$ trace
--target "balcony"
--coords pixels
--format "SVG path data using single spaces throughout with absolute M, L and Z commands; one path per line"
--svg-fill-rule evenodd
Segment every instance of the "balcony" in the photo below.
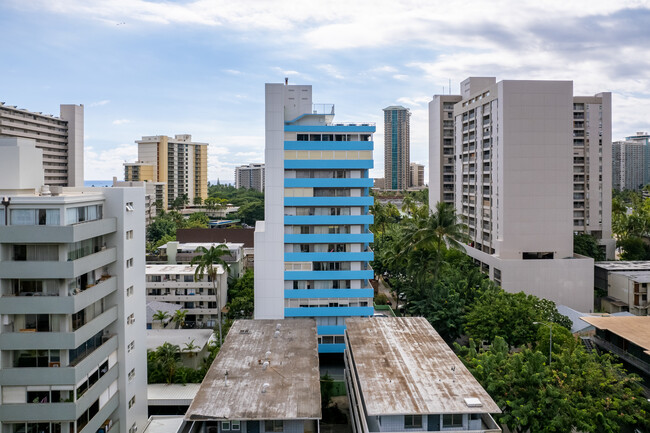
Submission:
M 18 296 L 9 296 L 5 295 L 0 298 L 0 314 L 71 314 L 82 309 L 107 296 L 117 290 L 117 277 L 107 276 L 102 278 L 94 285 L 89 285 L 85 290 L 77 292 L 71 296 L 53 296 L 23 293 Z
M 65 226 L 25 225 L 18 225 L 0 226 L 0 239 L 5 243 L 20 243 L 27 239 L 38 239 L 39 243 L 72 243 L 108 234 L 113 233 L 117 230 L 117 218 L 104 218 Z
M 107 327 L 117 319 L 117 307 L 113 306 L 74 332 L 11 332 L 0 334 L 0 349 L 5 350 L 66 349 L 74 349 L 89 339 L 94 335 Z
M 117 252 L 115 247 L 112 247 L 73 261 L 62 262 L 58 261 L 38 262 L 40 261 L 6 261 L 0 262 L 0 274 L 4 278 L 27 279 L 51 279 L 55 278 L 64 279 L 70 279 L 112 263 L 117 259 Z

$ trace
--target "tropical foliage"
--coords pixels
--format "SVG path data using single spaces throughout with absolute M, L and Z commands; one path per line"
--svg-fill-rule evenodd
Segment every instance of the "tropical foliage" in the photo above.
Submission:
M 195 251 L 200 254 L 192 259 L 190 263 L 198 265 L 195 271 L 195 280 L 203 279 L 206 274 L 212 282 L 213 289 L 216 296 L 216 303 L 218 311 L 218 321 L 219 343 L 221 347 L 222 341 L 222 322 L 220 302 L 221 296 L 221 287 L 217 286 L 218 280 L 218 264 L 227 272 L 229 266 L 222 257 L 230 255 L 228 247 L 224 243 L 217 246 L 212 246 L 208 249 L 200 245 Z
M 228 307 L 228 319 L 249 319 L 253 317 L 254 307 L 254 278 L 253 269 L 247 269 L 243 276 L 232 280 L 229 284 L 227 309 Z
M 615 192 L 612 201 L 612 229 L 617 239 L 617 246 L 621 249 L 620 258 L 623 260 L 650 260 L 650 198 L 642 199 L 641 194 L 631 191 L 625 191 L 621 192 Z
M 209 355 L 202 360 L 200 366 L 196 369 L 184 366 L 181 362 L 181 352 L 193 351 L 197 346 L 192 342 L 187 343 L 182 350 L 176 345 L 165 343 L 154 350 L 147 351 L 147 363 L 148 383 L 201 383 L 203 379 L 219 350 L 219 344 L 213 343 L 208 346 Z

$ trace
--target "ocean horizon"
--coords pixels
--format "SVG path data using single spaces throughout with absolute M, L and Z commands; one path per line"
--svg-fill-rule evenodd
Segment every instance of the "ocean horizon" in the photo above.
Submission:
M 85 180 L 84 182 L 84 186 L 87 187 L 111 187 L 114 181 L 110 180 Z

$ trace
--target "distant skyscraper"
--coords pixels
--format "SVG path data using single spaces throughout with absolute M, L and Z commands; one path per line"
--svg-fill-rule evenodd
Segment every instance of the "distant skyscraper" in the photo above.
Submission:
M 257 222 L 255 234 L 255 319 L 268 319 L 299 317 L 315 317 L 318 324 L 319 352 L 344 352 L 345 317 L 373 315 L 373 290 L 368 281 L 374 274 L 368 263 L 374 257 L 368 246 L 374 239 L 368 227 L 374 219 L 367 211 L 373 201 L 368 192 L 374 181 L 367 175 L 373 164 L 373 135 L 376 125 L 368 123 L 335 123 L 333 104 L 312 104 L 312 85 L 266 84 L 266 136 L 265 159 L 266 169 L 265 220 Z
M 34 139 L 38 148 L 43 149 L 44 182 L 46 185 L 80 187 L 84 187 L 84 105 L 60 105 L 60 118 L 38 112 L 32 112 L 12 106 L 8 106 L 0 101 L 0 137 L 10 137 Z
M 265 167 L 263 163 L 252 163 L 247 165 L 243 165 L 235 168 L 235 187 L 238 189 L 242 188 L 253 189 L 263 192 L 264 191 L 265 177 Z
M 385 189 L 398 190 L 403 190 L 409 187 L 410 180 L 409 176 L 410 154 L 410 110 L 401 106 L 391 106 L 384 109 L 384 169 Z
M 467 232 L 471 240 L 465 251 L 507 291 L 524 291 L 584 311 L 593 310 L 593 261 L 573 256 L 573 233 L 586 232 L 595 236 L 610 256 L 614 253 L 611 225 L 611 95 L 606 93 L 586 97 L 573 96 L 573 83 L 569 81 L 496 81 L 495 77 L 471 77 L 461 83 L 461 95 L 436 95 L 430 106 L 430 161 L 439 165 L 430 167 L 430 208 L 440 201 L 450 201 L 447 192 L 453 175 L 453 201 L 457 213 L 468 227 Z
M 165 188 L 163 209 L 167 209 L 177 197 L 187 196 L 191 205 L 197 196 L 204 200 L 208 197 L 207 162 L 207 143 L 192 142 L 192 136 L 188 134 L 180 134 L 173 138 L 165 136 L 145 136 L 135 142 L 138 144 L 138 161 L 134 163 L 125 163 L 125 181 L 165 182 Z
M 79 188 L 43 187 L 42 150 L 36 148 L 33 139 L 0 139 L 0 226 L 0 396 L 0 428 L 1 432 L 134 432 L 144 427 L 147 419 L 147 375 L 146 352 L 144 189 L 140 188 Z
M 424 165 L 416 163 L 410 163 L 409 172 L 409 187 L 414 188 L 419 188 L 424 186 Z
M 641 190 L 645 183 L 644 178 L 645 170 L 648 163 L 645 155 L 647 146 L 644 143 L 636 141 L 618 141 L 613 143 L 612 147 L 613 151 L 612 166 L 612 189 L 620 191 L 625 189 L 638 191 Z

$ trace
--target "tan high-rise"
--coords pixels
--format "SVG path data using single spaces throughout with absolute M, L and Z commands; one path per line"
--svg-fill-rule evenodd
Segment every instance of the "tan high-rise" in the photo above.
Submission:
M 35 140 L 36 147 L 43 150 L 43 158 L 44 180 L 45 185 L 55 186 L 84 187 L 84 105 L 60 105 L 60 116 L 45 115 L 39 112 L 33 112 L 4 104 L 0 101 L 0 137 L 26 138 Z
M 208 197 L 207 160 L 207 143 L 192 142 L 190 134 L 181 134 L 173 138 L 165 136 L 145 136 L 135 142 L 138 144 L 138 161 L 134 163 L 125 163 L 125 181 L 166 182 L 163 208 L 167 208 L 175 199 L 186 194 L 191 204 L 197 196 L 204 200 Z

